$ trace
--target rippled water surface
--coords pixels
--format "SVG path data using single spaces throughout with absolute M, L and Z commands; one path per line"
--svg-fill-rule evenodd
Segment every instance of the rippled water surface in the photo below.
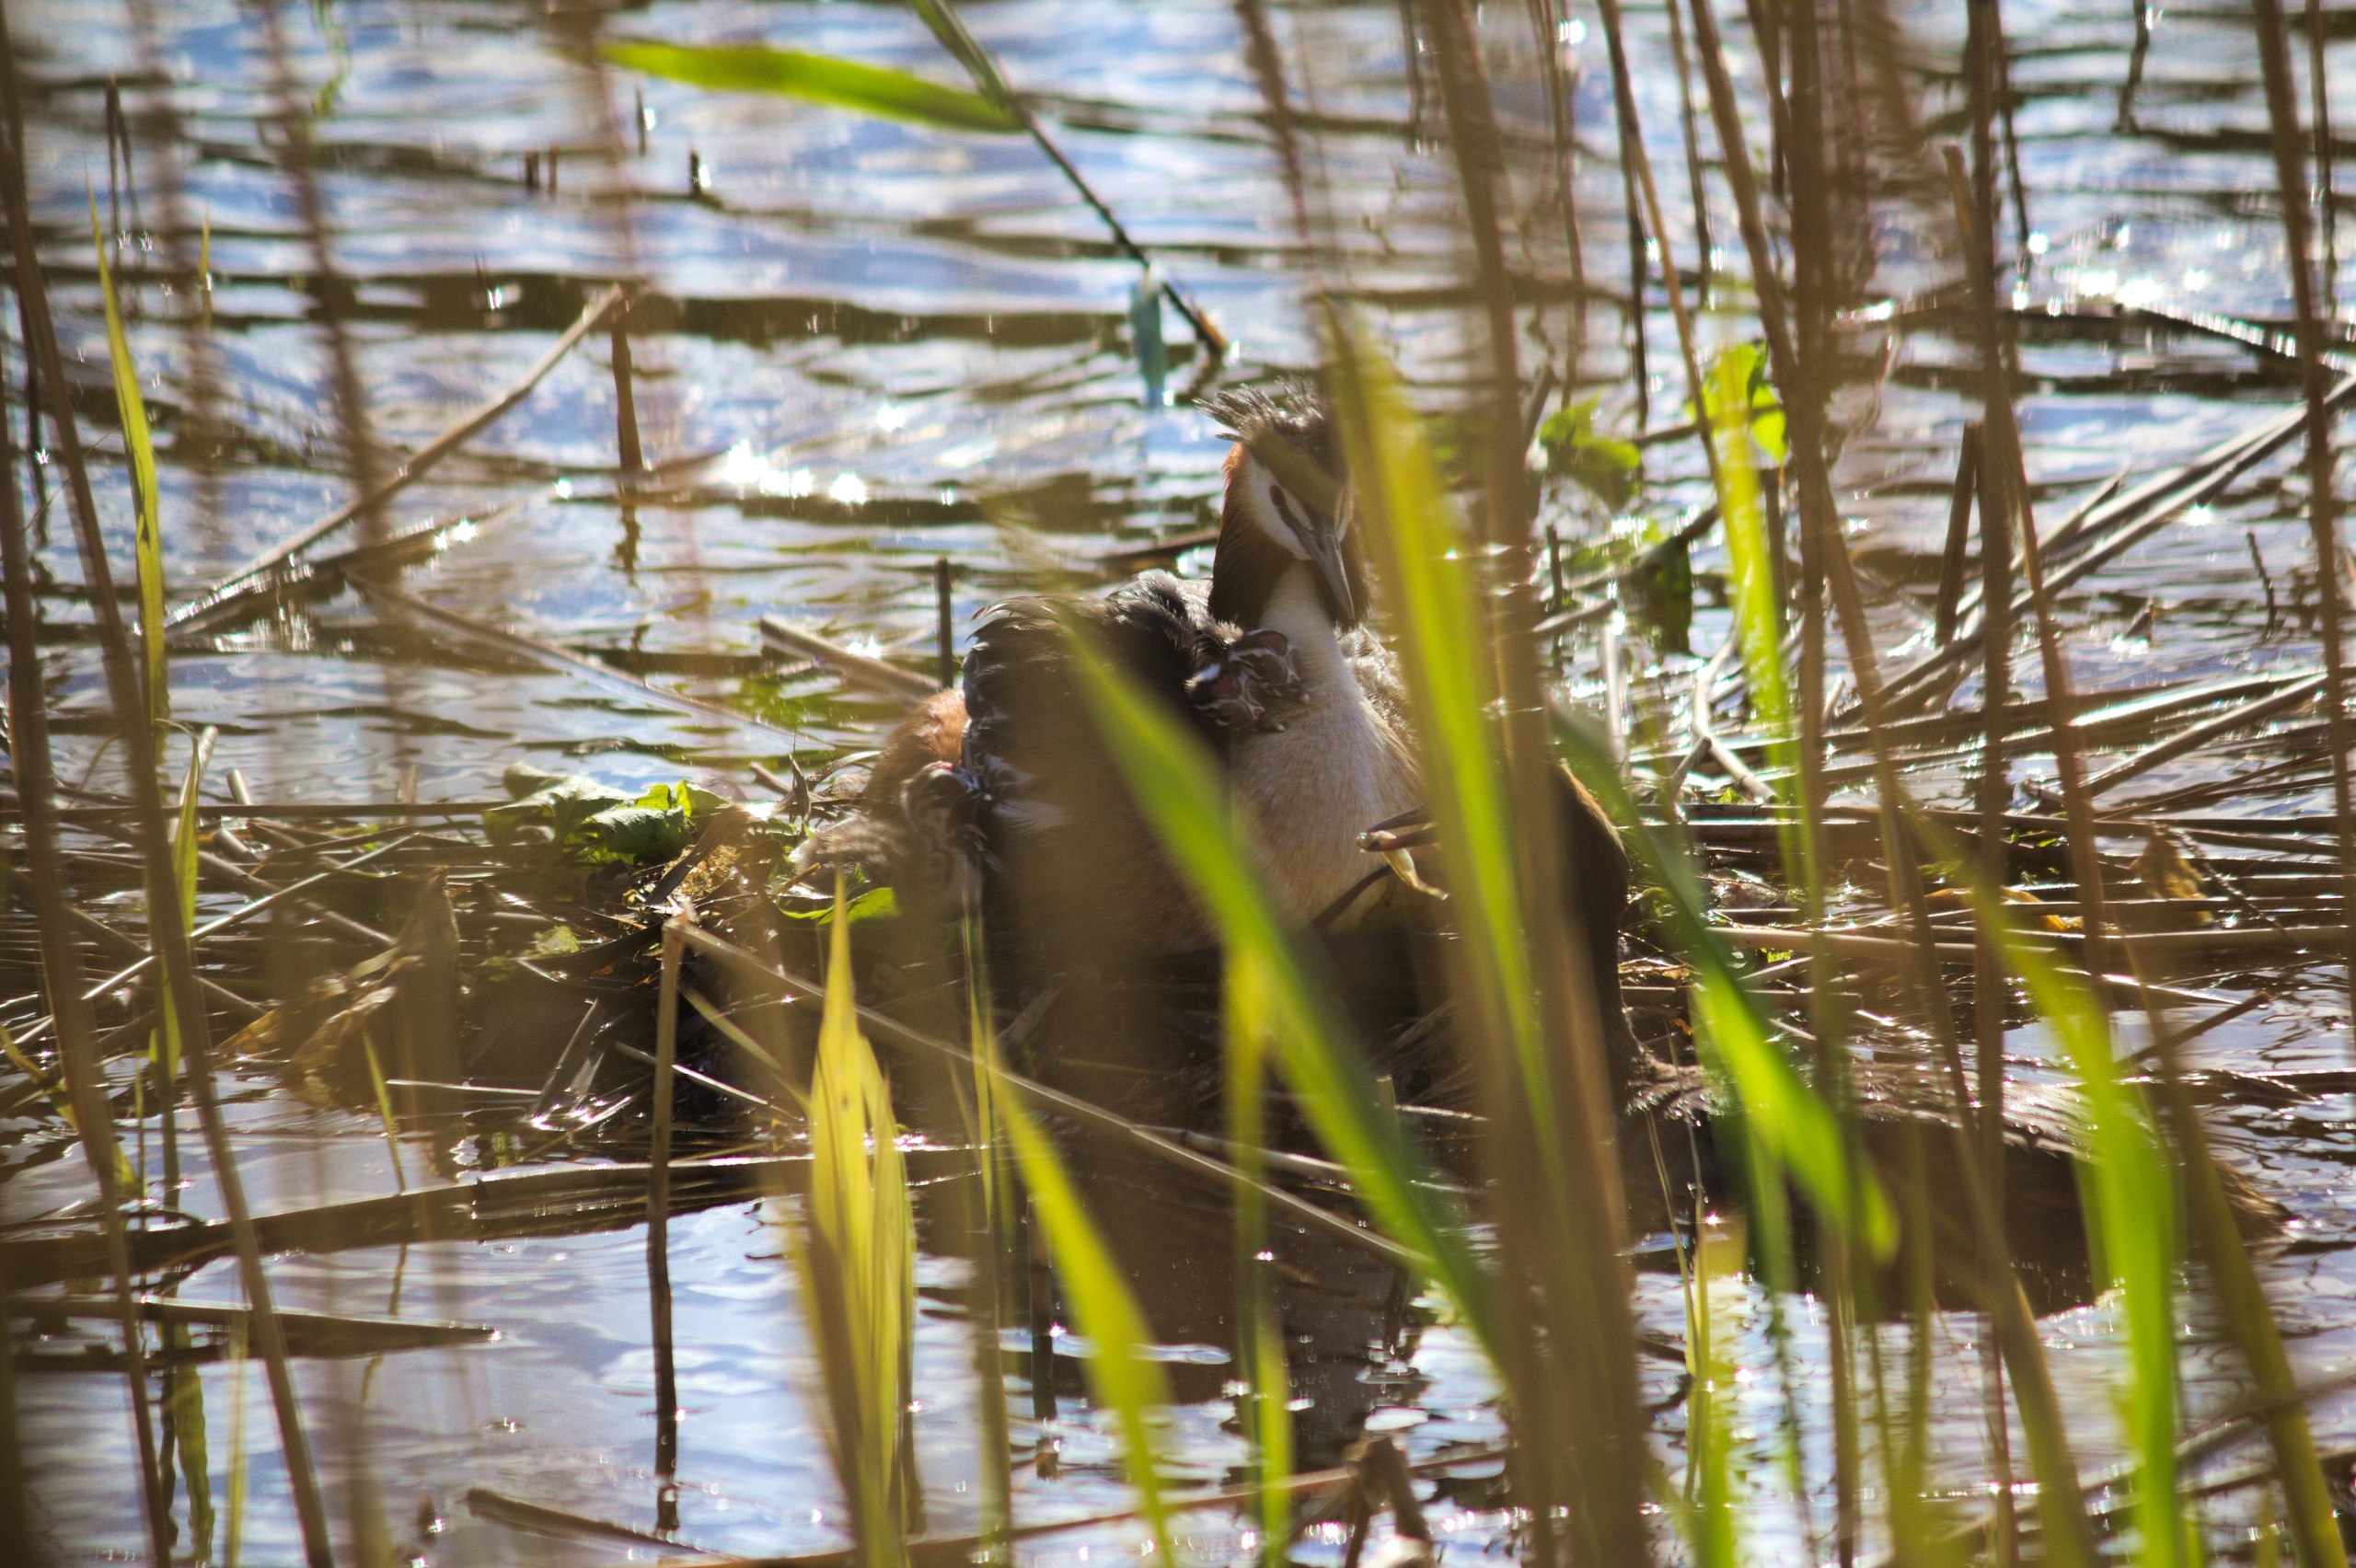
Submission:
M 110 207 L 105 91 L 116 79 L 139 133 L 120 271 L 160 431 L 169 574 L 191 592 L 348 498 L 326 327 L 348 333 L 377 441 L 405 452 L 513 381 L 608 282 L 644 285 L 629 340 L 649 480 L 625 503 L 608 340 L 595 333 L 516 409 L 390 507 L 387 525 L 483 518 L 398 580 L 410 595 L 603 664 L 561 668 L 344 594 L 175 654 L 175 715 L 222 731 L 213 778 L 238 768 L 262 801 L 344 801 L 489 799 L 517 758 L 633 786 L 688 774 L 730 795 L 759 794 L 746 764 L 819 766 L 876 741 L 890 710 L 813 667 L 764 655 L 756 620 L 771 614 L 930 670 L 936 558 L 953 563 L 955 621 L 1012 588 L 1102 578 L 1104 557 L 1211 523 L 1224 448 L 1186 391 L 1313 363 L 1302 259 L 1231 7 L 1210 0 L 976 0 L 970 23 L 1130 228 L 1236 340 L 1218 367 L 1171 312 L 1172 402 L 1148 407 L 1128 325 L 1138 271 L 1027 139 L 950 134 L 778 99 L 710 95 L 587 64 L 589 37 L 761 41 L 953 75 L 913 10 L 888 4 L 658 0 L 592 18 L 549 6 L 392 0 L 278 7 L 332 233 L 327 275 L 305 226 L 261 6 L 13 0 L 40 225 L 81 406 L 112 429 L 88 206 Z M 2281 320 L 2289 310 L 2252 45 L 2237 11 L 2168 10 L 2123 130 L 2129 9 L 2040 2 L 2008 8 L 2033 263 L 2021 281 L 2027 464 L 2049 523 L 2103 481 L 2187 456 L 2289 406 L 2297 386 L 2278 362 L 2120 306 Z M 479 1487 L 648 1531 L 658 1522 L 642 1230 L 292 1255 L 272 1265 L 283 1306 L 488 1323 L 491 1343 L 300 1366 L 341 1533 L 434 1562 L 652 1561 L 666 1548 L 522 1529 L 468 1505 Z M 737 1552 L 820 1551 L 842 1543 L 778 1198 L 702 1210 L 672 1228 L 683 1423 L 677 1540 Z M 1349 291 L 1435 409 L 1470 379 L 1455 175 L 1391 6 L 1336 2 L 1276 11 L 1314 119 Z M 1947 220 L 1895 180 L 1878 194 L 1840 475 L 1885 649 L 1924 624 L 1959 428 L 1976 397 L 1968 351 L 1922 301 L 1952 276 Z M 2314 572 L 2291 455 L 2136 550 L 2066 604 L 2083 687 L 2220 676 L 2313 660 L 2307 619 L 2266 615 L 2253 550 L 2290 594 Z M 2220 1108 L 2227 1152 L 2291 1209 L 2294 1245 L 2269 1265 L 2296 1357 L 2318 1378 L 2356 1355 L 2343 1098 Z M 1333 1447 L 1365 1423 L 1424 1456 L 1503 1433 L 1470 1341 L 1342 1272 L 1318 1320 L 1341 1343 L 1314 1395 Z M 141 1547 L 120 1379 L 59 1371 L 19 1381 L 42 1528 L 71 1562 Z M 1601 37 L 1589 13 L 1559 41 L 1577 76 L 1578 196 L 1592 301 L 1581 364 L 1609 428 L 1633 434 L 1619 180 Z M 259 1210 L 385 1193 L 397 1176 L 373 1122 L 301 1107 L 257 1079 L 237 1107 L 237 1151 Z M 917 1429 L 932 1528 L 970 1528 L 978 1509 L 960 1249 L 935 1248 L 920 1268 Z M 2269 975 L 2278 1001 L 2202 1039 L 2201 1058 L 2253 1070 L 2344 1066 L 2347 1009 L 2324 970 Z M 1070 1384 L 1053 1431 L 1017 1421 L 1018 1516 L 1030 1521 L 1122 1507 L 1114 1453 Z M 202 1376 L 218 1487 L 238 1406 L 253 1466 L 245 1562 L 300 1559 L 262 1380 L 215 1365 Z M 1223 1485 L 1244 1458 L 1216 1349 L 1180 1342 L 1169 1444 L 1181 1482 Z M 62 774 L 97 767 L 107 698 L 80 599 L 47 602 Z M 1640 106 L 1689 283 L 1697 249 L 1662 12 L 1631 15 Z M 209 234 L 212 371 L 228 438 L 204 461 L 190 438 L 195 363 L 160 237 L 173 213 Z M 2100 1303 L 2046 1320 L 2057 1376 L 2099 1464 L 2118 1325 Z M 1525 364 L 1563 366 L 1574 295 L 1554 215 L 1519 236 Z M 1981 1476 L 1974 1319 L 1938 1319 L 1939 1455 L 1959 1490 Z M 1904 13 L 1903 69 L 1934 138 L 1958 134 L 1960 6 Z M 40 1220 L 82 1197 L 84 1170 L 46 1135 L 12 1136 L 0 1218 Z M 1501 115 L 1543 139 L 1527 17 L 1493 4 L 1482 17 Z M 1646 317 L 1651 425 L 1685 419 L 1667 305 L 1656 282 Z M 1435 1519 L 1460 1559 L 1503 1541 L 1476 1481 L 1455 1482 Z M 1652 445 L 1650 513 L 1672 520 L 1703 498 L 1691 442 Z M 130 493 L 112 442 L 101 445 L 100 504 L 127 562 Z M 1801 1561 L 1802 1523 L 1779 1503 L 1753 1525 L 1761 1555 Z M 1042 1543 L 1042 1562 L 1137 1551 L 1117 1527 Z M 1775 1406 L 1763 1373 L 1744 1431 L 1770 1491 Z M 1749 339 L 1743 291 L 1720 280 L 1704 341 Z M 1192 1521 L 1187 1550 L 1223 1561 L 1242 1550 L 1230 1515 Z M 1707 223 L 1719 270 L 1739 272 L 1735 216 L 1716 186 Z M 1647 1321 L 1682 1331 L 1674 1275 L 1643 1274 Z M 1605 525 L 1572 494 L 1549 492 L 1546 518 L 1575 540 Z M 80 581 L 69 530 L 52 513 L 42 564 L 60 585 Z M 1767 1365 L 1763 1303 L 1739 1303 L 1738 1355 Z M 231 1266 L 214 1262 L 185 1283 L 189 1298 L 236 1300 Z M 741 722 L 665 705 L 639 680 L 751 714 Z M 2317 1406 L 2327 1447 L 2356 1439 L 2356 1404 Z M 1682 691 L 1693 661 L 1669 652 L 1637 683 Z M 2328 790 L 2310 781 L 2252 809 L 2320 810 Z M 2191 1401 L 2212 1408 L 2231 1385 L 2196 1355 Z M 959 1224 L 948 1178 L 922 1200 L 928 1227 Z M 1574 642 L 1574 694 L 1593 695 L 1593 648 Z M 1691 640 L 1707 653 L 1727 624 L 1705 602 Z M 1822 1326 L 1799 1304 L 1797 1351 L 1819 1357 Z M 2152 776 L 2154 789 L 2200 778 L 2215 758 Z M 1678 1369 L 1650 1362 L 1646 1397 L 1665 1399 Z M 201 1172 L 186 1205 L 217 1211 Z M 1302 1553 L 1339 1561 L 1332 1530 Z

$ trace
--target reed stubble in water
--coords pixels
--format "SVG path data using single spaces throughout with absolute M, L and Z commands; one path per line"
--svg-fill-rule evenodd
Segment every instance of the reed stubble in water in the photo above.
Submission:
M 12 123 L 10 143 L 0 158 L 0 200 L 5 200 L 29 352 L 42 360 L 57 457 L 64 471 L 77 545 L 97 621 L 105 673 L 150 890 L 176 885 L 168 828 L 160 793 L 156 750 L 129 634 L 121 619 L 35 248 L 25 186 L 25 149 L 20 126 Z M 150 894 L 148 913 L 170 1006 L 183 1020 L 189 1074 L 224 1207 L 237 1239 L 240 1268 L 260 1348 L 268 1368 L 290 1479 L 311 1568 L 329 1568 L 334 1557 L 283 1340 L 215 1090 L 204 1009 L 179 900 Z M 18 101 L 18 75 L 6 7 L 0 7 L 0 92 L 12 105 Z M 72 1008 L 79 997 L 69 983 L 52 997 L 52 1005 Z
M 2326 682 L 2324 702 L 2339 846 L 2348 896 L 2356 900 L 2356 782 L 2351 782 L 2341 560 L 2323 329 L 2310 262 L 2309 198 L 2281 0 L 2254 0 L 2254 15 L 2296 324 L 2301 386 L 2306 407 L 2304 466 Z M 2356 1012 L 2356 922 L 2350 924 L 2344 954 L 2350 1010 Z

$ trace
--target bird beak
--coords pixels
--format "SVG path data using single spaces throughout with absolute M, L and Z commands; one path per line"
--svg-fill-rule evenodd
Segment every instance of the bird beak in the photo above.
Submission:
M 1296 531 L 1296 536 L 1309 552 L 1309 558 L 1338 622 L 1345 626 L 1354 625 L 1359 617 L 1341 550 L 1342 537 L 1338 529 Z

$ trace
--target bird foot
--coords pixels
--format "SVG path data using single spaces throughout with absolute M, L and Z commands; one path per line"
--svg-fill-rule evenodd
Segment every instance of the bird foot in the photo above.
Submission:
M 1243 634 L 1190 680 L 1187 688 L 1188 700 L 1212 721 L 1232 730 L 1278 731 L 1303 702 L 1302 685 L 1288 638 L 1280 632 L 1265 628 Z

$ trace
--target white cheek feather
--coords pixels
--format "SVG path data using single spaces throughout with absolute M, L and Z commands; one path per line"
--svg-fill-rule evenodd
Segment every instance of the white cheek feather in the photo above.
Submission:
M 1296 559 L 1306 561 L 1309 558 L 1308 550 L 1280 513 L 1276 493 L 1280 488 L 1272 471 L 1255 456 L 1247 456 L 1238 476 L 1245 513 L 1259 530 Z M 1300 504 L 1297 498 L 1286 497 L 1298 511 Z

